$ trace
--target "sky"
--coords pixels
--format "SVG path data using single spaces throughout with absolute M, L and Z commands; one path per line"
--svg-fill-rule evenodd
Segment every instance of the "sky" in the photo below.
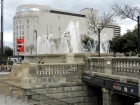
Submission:
M 13 18 L 15 15 L 16 11 L 16 7 L 21 6 L 19 5 L 30 4 L 36 4 L 48 6 L 52 8 L 54 8 L 62 10 L 66 10 L 75 12 L 79 12 L 81 10 L 85 8 L 92 8 L 99 11 L 98 12 L 99 16 L 101 16 L 103 12 L 104 13 L 108 13 L 110 11 L 110 7 L 114 4 L 116 3 L 122 6 L 125 4 L 131 4 L 129 5 L 139 6 L 140 8 L 140 1 L 138 0 L 3 0 L 4 2 L 4 16 L 4 45 L 8 46 L 12 48 L 13 48 Z M 121 34 L 124 34 L 128 28 L 129 29 L 132 30 L 137 23 L 137 22 L 134 21 L 129 19 L 124 20 L 120 20 L 119 17 L 116 21 L 116 22 L 120 27 L 121 25 Z

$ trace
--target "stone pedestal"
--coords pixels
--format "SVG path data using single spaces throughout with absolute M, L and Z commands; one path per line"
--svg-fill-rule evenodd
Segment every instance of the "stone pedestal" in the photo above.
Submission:
M 29 69 L 29 62 L 27 60 L 23 60 L 22 63 L 22 70 L 21 74 L 22 72 L 21 79 L 21 86 L 27 88 L 25 87 L 29 87 L 31 85 L 30 82 Z
M 74 63 L 74 54 L 72 53 L 68 53 L 65 58 L 66 58 L 66 63 Z
M 112 59 L 110 57 L 106 57 L 105 60 L 105 66 L 104 70 L 106 74 L 112 74 Z

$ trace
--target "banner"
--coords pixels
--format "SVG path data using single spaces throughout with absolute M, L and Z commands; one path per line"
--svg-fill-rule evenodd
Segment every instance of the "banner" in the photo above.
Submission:
M 24 39 L 17 39 L 17 52 L 24 52 Z

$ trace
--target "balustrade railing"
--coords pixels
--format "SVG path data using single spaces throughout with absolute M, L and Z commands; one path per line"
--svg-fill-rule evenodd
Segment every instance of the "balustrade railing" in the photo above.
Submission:
M 104 58 L 102 57 L 99 58 L 95 57 L 94 58 L 90 58 L 88 59 L 89 63 L 88 61 L 88 67 L 90 71 L 99 72 L 104 72 Z
M 115 75 L 119 75 L 123 76 L 134 77 L 139 78 L 140 76 L 140 58 L 131 58 L 133 57 L 129 58 L 121 57 L 122 58 L 117 57 L 113 57 L 109 59 L 104 57 L 96 58 L 98 57 L 89 57 L 88 60 L 88 68 L 89 72 L 96 72 L 105 73 L 105 68 L 106 70 L 106 71 L 110 69 L 112 74 Z
M 78 64 L 52 64 L 54 65 L 50 64 L 42 64 L 44 65 L 39 64 L 38 67 L 37 71 L 37 75 L 52 75 L 56 74 L 54 75 L 66 74 L 70 74 L 77 73 L 78 70 L 77 65 Z
M 135 77 L 139 77 L 140 75 L 140 58 L 112 58 L 112 74 L 126 76 Z

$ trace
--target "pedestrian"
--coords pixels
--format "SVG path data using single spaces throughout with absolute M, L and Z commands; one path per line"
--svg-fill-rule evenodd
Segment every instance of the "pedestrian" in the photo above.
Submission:
M 8 71 L 11 71 L 13 63 L 14 62 L 10 59 L 8 62 Z
M 116 57 L 116 53 L 113 53 L 113 57 Z
M 1 71 L 4 70 L 6 70 L 7 69 L 6 64 L 6 62 L 4 58 L 3 59 L 1 63 Z
M 44 64 L 44 62 L 42 58 L 41 58 L 38 63 L 40 64 Z

